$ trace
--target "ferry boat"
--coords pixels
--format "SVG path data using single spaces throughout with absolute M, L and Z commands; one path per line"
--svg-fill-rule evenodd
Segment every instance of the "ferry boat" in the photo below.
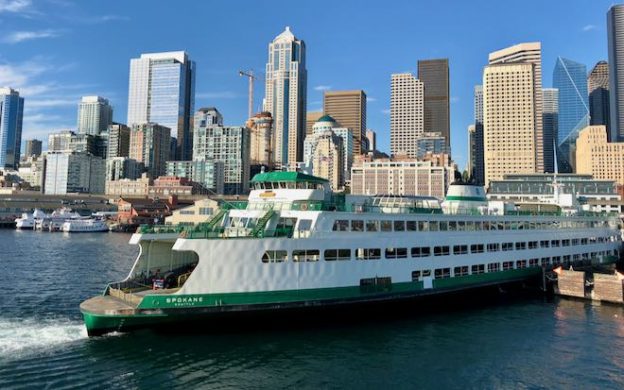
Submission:
M 94 218 L 85 218 L 83 219 L 72 219 L 65 221 L 62 225 L 61 230 L 64 232 L 108 232 L 109 228 L 107 224 L 103 220 Z
M 332 193 L 326 180 L 296 172 L 267 172 L 254 176 L 248 202 L 224 207 L 208 221 L 194 227 L 140 227 L 129 242 L 140 246 L 140 252 L 128 276 L 122 281 L 108 284 L 102 295 L 84 301 L 80 306 L 89 336 L 179 322 L 212 321 L 239 316 L 294 311 L 391 303 L 409 303 L 417 298 L 521 281 L 538 277 L 544 269 L 596 263 L 613 265 L 619 257 L 621 242 L 617 218 L 602 214 L 525 213 L 506 209 L 490 210 L 482 187 L 464 184 L 450 185 L 443 208 L 435 198 L 399 196 L 357 196 Z

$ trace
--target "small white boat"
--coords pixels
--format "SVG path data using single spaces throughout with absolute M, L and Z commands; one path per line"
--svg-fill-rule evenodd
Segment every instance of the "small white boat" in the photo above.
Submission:
M 21 217 L 15 220 L 16 225 L 16 229 L 26 230 L 35 229 L 35 219 L 43 218 L 47 215 L 41 210 L 35 209 L 33 213 L 23 213 Z
M 55 231 L 62 231 L 62 227 L 65 222 L 71 220 L 83 218 L 77 213 L 72 211 L 68 208 L 61 208 L 56 210 L 51 214 L 42 218 L 35 218 L 35 229 L 38 230 L 54 232 Z
M 110 230 L 107 225 L 103 220 L 91 218 L 86 218 L 84 219 L 73 219 L 65 221 L 62 225 L 61 230 L 64 232 L 106 232 Z

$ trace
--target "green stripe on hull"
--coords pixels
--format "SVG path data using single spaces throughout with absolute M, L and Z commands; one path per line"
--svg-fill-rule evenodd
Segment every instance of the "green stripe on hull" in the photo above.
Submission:
M 542 268 L 536 267 L 529 268 L 508 270 L 500 272 L 496 272 L 479 274 L 442 279 L 437 279 L 433 281 L 433 288 L 439 289 L 465 287 L 477 284 L 485 284 L 501 282 L 526 278 L 540 274 Z

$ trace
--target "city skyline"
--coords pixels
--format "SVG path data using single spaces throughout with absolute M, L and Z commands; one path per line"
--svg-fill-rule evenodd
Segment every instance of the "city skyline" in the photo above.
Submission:
M 472 121 L 472 87 L 479 84 L 488 53 L 520 42 L 541 41 L 543 46 L 542 68 L 551 70 L 557 56 L 574 58 L 589 68 L 599 60 L 607 59 L 606 16 L 610 2 L 580 3 L 539 3 L 540 11 L 535 16 L 528 6 L 490 4 L 487 18 L 498 32 L 493 34 L 468 28 L 477 8 L 463 3 L 432 5 L 424 10 L 422 26 L 415 26 L 407 22 L 417 7 L 408 3 L 395 7 L 371 6 L 357 7 L 355 16 L 362 18 L 374 16 L 389 26 L 385 32 L 371 31 L 364 26 L 351 29 L 324 29 L 315 21 L 305 17 L 306 12 L 280 11 L 264 17 L 254 34 L 230 31 L 212 32 L 209 40 L 205 40 L 203 31 L 192 23 L 201 14 L 202 4 L 187 4 L 184 8 L 171 11 L 172 23 L 185 25 L 184 32 L 160 31 L 146 23 L 150 16 L 165 13 L 160 3 L 144 8 L 140 2 L 131 5 L 119 2 L 56 5 L 50 2 L 32 3 L 25 1 L 23 6 L 14 12 L 5 11 L 0 14 L 7 35 L 2 44 L 10 51 L 0 59 L 0 82 L 21 90 L 26 99 L 23 140 L 30 138 L 47 139 L 46 134 L 65 128 L 75 128 L 76 108 L 81 95 L 99 95 L 108 97 L 115 110 L 114 121 L 123 122 L 127 112 L 128 61 L 146 52 L 185 50 L 197 63 L 196 107 L 217 106 L 231 125 L 243 125 L 247 118 L 247 84 L 238 75 L 238 69 L 253 69 L 259 73 L 265 68 L 267 43 L 288 25 L 306 42 L 308 50 L 308 112 L 321 109 L 323 90 L 363 89 L 368 96 L 367 127 L 377 131 L 379 150 L 389 151 L 390 74 L 408 71 L 417 75 L 417 59 L 449 58 L 451 93 L 451 135 L 453 156 L 462 170 L 467 160 L 467 127 Z M 212 12 L 238 15 L 241 22 L 251 21 L 254 5 L 250 5 L 251 12 L 239 14 L 232 5 L 215 4 Z M 324 7 L 338 17 L 354 11 L 354 5 L 325 3 Z M 441 36 L 416 40 L 412 39 L 439 24 L 448 30 Z M 531 25 L 498 17 L 508 12 L 528 16 L 531 11 Z M 259 109 L 263 96 L 264 84 L 260 79 L 257 83 L 254 106 Z M 62 31 L 42 31 L 62 20 L 65 27 Z M 107 39 L 94 46 L 89 39 L 105 32 Z M 375 44 L 377 53 L 372 59 L 365 47 Z M 550 76 L 545 71 L 543 88 L 553 85 Z M 551 22 L 555 15 L 562 21 L 555 29 Z M 304 4 L 300 7 L 303 11 L 318 7 Z M 99 55 L 103 46 L 108 52 L 106 56 Z M 45 13 L 48 20 L 42 21 L 40 13 Z

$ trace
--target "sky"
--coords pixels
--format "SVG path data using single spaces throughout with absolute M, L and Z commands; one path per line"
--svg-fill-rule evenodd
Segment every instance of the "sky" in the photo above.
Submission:
M 460 168 L 464 168 L 468 157 L 467 128 L 473 121 L 473 87 L 481 83 L 483 66 L 487 64 L 488 53 L 521 42 L 542 41 L 543 87 L 552 87 L 552 72 L 558 55 L 586 64 L 589 71 L 597 61 L 607 58 L 606 14 L 613 1 L 594 0 L 456 1 L 357 1 L 353 0 L 277 1 L 220 1 L 94 0 L 73 2 L 66 0 L 0 0 L 0 85 L 17 88 L 25 99 L 23 139 L 38 138 L 46 142 L 49 132 L 76 128 L 77 108 L 81 95 L 100 95 L 112 101 L 115 122 L 126 123 L 129 61 L 142 53 L 185 50 L 197 65 L 195 107 L 215 106 L 222 112 L 226 125 L 243 125 L 247 117 L 247 80 L 238 76 L 238 71 L 252 69 L 262 77 L 267 59 L 269 42 L 289 25 L 297 38 L 305 41 L 307 49 L 308 93 L 308 111 L 321 111 L 324 90 L 364 89 L 368 97 L 367 127 L 377 132 L 378 149 L 389 152 L 389 134 L 390 78 L 392 73 L 417 72 L 417 60 L 433 58 L 449 58 L 450 74 L 452 156 Z M 264 94 L 264 81 L 256 82 L 255 105 L 259 110 Z

